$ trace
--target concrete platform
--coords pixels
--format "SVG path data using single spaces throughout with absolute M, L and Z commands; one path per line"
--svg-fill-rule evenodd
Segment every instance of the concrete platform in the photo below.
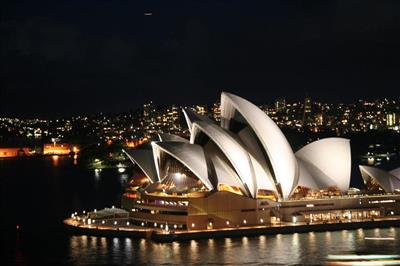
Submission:
M 160 229 L 136 227 L 122 227 L 78 225 L 73 219 L 65 219 L 64 223 L 70 232 L 74 234 L 91 235 L 95 236 L 118 237 L 145 238 L 158 242 L 164 242 L 181 241 L 206 238 L 215 238 L 236 237 L 265 235 L 284 234 L 329 231 L 346 230 L 352 230 L 361 228 L 366 229 L 392 227 L 400 227 L 400 216 L 366 221 L 358 221 L 338 223 L 292 224 L 260 226 L 252 226 L 236 228 L 213 229 L 209 230 L 170 231 L 168 232 Z

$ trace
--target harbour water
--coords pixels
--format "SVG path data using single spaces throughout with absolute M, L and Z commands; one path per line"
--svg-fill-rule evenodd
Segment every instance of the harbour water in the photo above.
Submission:
M 44 157 L 0 160 L 1 201 L 2 207 L 3 242 L 6 246 L 2 265 L 9 263 L 13 265 L 135 265 L 203 265 L 207 264 L 244 265 L 327 265 L 329 255 L 400 255 L 400 228 L 346 230 L 331 232 L 313 232 L 301 234 L 282 234 L 271 236 L 194 240 L 169 243 L 156 243 L 146 239 L 112 238 L 70 235 L 64 229 L 61 221 L 75 211 L 90 210 L 119 205 L 120 195 L 127 180 L 132 173 L 128 170 L 122 174 L 115 169 L 105 169 L 100 172 L 86 169 L 74 163 L 73 157 Z

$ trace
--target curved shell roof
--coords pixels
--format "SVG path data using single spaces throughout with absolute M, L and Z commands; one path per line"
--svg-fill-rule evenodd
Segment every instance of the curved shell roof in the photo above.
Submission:
M 364 180 L 368 181 L 370 178 L 374 178 L 378 183 L 385 191 L 386 192 L 391 193 L 395 191 L 393 190 L 400 189 L 400 179 L 399 179 L 390 173 L 375 167 L 361 165 L 359 166 L 361 173 L 361 174 Z
M 203 150 L 201 146 L 195 144 L 191 144 L 183 142 L 156 142 L 153 147 L 153 153 L 158 154 L 159 150 L 167 153 L 173 157 L 184 165 L 194 173 L 203 183 L 209 190 L 213 190 L 213 186 L 211 182 L 208 177 L 207 165 L 205 155 Z
M 202 132 L 210 138 L 221 150 L 224 154 L 229 160 L 235 169 L 241 181 L 247 189 L 251 197 L 255 198 L 257 193 L 256 184 L 256 180 L 253 168 L 251 163 L 250 158 L 248 153 L 238 141 L 230 134 L 222 128 L 213 123 L 209 123 L 204 121 L 196 121 L 192 125 L 191 143 L 194 143 L 198 134 Z
M 177 135 L 166 133 L 160 133 L 158 134 L 160 141 L 164 142 L 166 141 L 183 142 L 189 142 L 189 140 Z
M 151 183 L 156 182 L 158 181 L 158 177 L 155 165 L 154 163 L 153 154 L 152 150 L 144 149 L 133 149 L 129 150 L 123 150 L 127 155 L 130 160 L 134 163 L 136 163 L 148 178 Z
M 400 167 L 395 169 L 394 169 L 389 172 L 391 174 L 399 179 L 400 179 Z
M 260 109 L 255 105 L 248 101 L 238 96 L 229 93 L 223 92 L 221 96 L 221 126 L 224 128 L 229 129 L 230 123 L 235 114 L 235 111 L 239 112 L 249 125 L 254 131 L 264 150 L 272 167 L 271 171 L 275 179 L 280 185 L 282 190 L 283 198 L 287 199 L 297 183 L 298 173 L 298 168 L 295 156 L 287 140 L 279 128 L 272 119 L 271 119 Z
M 167 153 L 191 170 L 203 183 L 209 190 L 216 189 L 220 183 L 240 188 L 245 195 L 256 198 L 259 189 L 270 190 L 275 192 L 279 199 L 289 199 L 297 186 L 304 186 L 313 189 L 324 189 L 336 185 L 343 193 L 347 192 L 350 183 L 351 167 L 351 153 L 349 140 L 341 138 L 329 138 L 316 141 L 305 146 L 294 154 L 285 136 L 276 124 L 260 109 L 255 105 L 244 99 L 235 95 L 223 92 L 221 96 L 221 127 L 207 117 L 199 115 L 190 109 L 182 109 L 191 132 L 190 141 L 172 134 L 159 134 L 161 142 L 152 142 L 152 150 L 133 149 L 126 152 L 131 160 L 139 165 L 151 182 L 159 181 L 159 163 L 161 163 L 161 153 Z M 385 185 L 390 190 L 400 179 L 394 176 L 400 175 L 400 169 L 395 169 L 391 175 L 393 186 Z M 364 176 L 370 169 L 363 168 Z
M 185 117 L 186 122 L 188 126 L 189 131 L 192 132 L 192 123 L 198 121 L 203 121 L 214 124 L 214 121 L 209 118 L 208 117 L 197 114 L 196 112 L 191 109 L 187 108 L 183 108 L 182 111 Z
M 300 158 L 300 159 L 321 171 L 321 174 L 313 176 L 321 176 L 326 175 L 325 182 L 329 177 L 344 194 L 349 189 L 351 173 L 351 156 L 350 141 L 347 139 L 334 137 L 336 138 L 326 138 L 311 143 L 305 146 L 296 152 L 296 157 Z

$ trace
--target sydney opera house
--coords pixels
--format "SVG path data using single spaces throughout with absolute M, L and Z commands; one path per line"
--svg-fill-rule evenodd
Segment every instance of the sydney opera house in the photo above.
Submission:
M 369 166 L 360 166 L 360 171 L 367 189 L 361 191 L 349 187 L 352 168 L 350 140 L 338 137 L 322 139 L 308 144 L 295 152 L 277 125 L 257 106 L 238 96 L 223 92 L 221 96 L 221 124 L 217 123 L 188 109 L 183 110 L 190 133 L 190 140 L 172 134 L 159 134 L 159 140 L 135 149 L 124 150 L 132 162 L 140 169 L 141 175 L 133 179 L 122 198 L 122 207 L 130 212 L 131 221 L 140 226 L 190 230 L 265 225 L 285 222 L 294 223 L 335 222 L 375 219 L 381 216 L 400 215 L 400 169 L 388 172 Z

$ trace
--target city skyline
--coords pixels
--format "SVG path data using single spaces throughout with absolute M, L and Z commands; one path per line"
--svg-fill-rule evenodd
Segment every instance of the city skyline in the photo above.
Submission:
M 44 114 L 33 114 L 31 113 L 22 115 L 17 113 L 15 114 L 9 114 L 6 112 L 0 113 L 0 118 L 9 118 L 27 120 L 34 119 L 49 120 L 65 119 L 79 117 L 91 117 L 101 115 L 115 115 L 127 113 L 132 113 L 142 111 L 144 106 L 149 103 L 158 108 L 167 108 L 173 106 L 180 108 L 194 108 L 199 107 L 211 109 L 214 104 L 219 104 L 218 98 L 217 98 L 208 102 L 193 102 L 189 104 L 183 104 L 171 101 L 172 102 L 166 102 L 164 101 L 158 102 L 152 99 L 146 99 L 137 106 L 126 106 L 118 110 L 104 110 L 74 113 L 55 113 L 43 115 Z M 395 112 L 400 109 L 400 96 L 386 97 L 364 98 L 360 97 L 351 101 L 351 100 L 344 101 L 328 100 L 324 101 L 319 98 L 315 98 L 309 94 L 304 94 L 304 97 L 292 97 L 278 96 L 268 101 L 263 101 L 259 99 L 253 102 L 258 103 L 258 106 L 268 106 L 275 107 L 281 101 L 288 104 L 304 104 L 304 101 L 308 99 L 312 101 L 312 104 L 323 104 L 335 106 L 350 106 L 362 103 L 371 104 L 373 105 L 385 102 L 391 105 L 391 111 Z

